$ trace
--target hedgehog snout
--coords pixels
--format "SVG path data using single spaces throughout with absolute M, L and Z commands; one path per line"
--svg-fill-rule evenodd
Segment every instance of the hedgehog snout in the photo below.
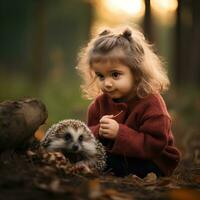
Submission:
M 75 152 L 79 151 L 80 148 L 78 144 L 73 144 L 72 149 L 73 152 Z

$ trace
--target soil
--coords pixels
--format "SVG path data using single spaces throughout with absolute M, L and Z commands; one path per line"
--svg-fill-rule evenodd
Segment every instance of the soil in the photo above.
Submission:
M 149 174 L 143 179 L 133 175 L 128 176 L 124 178 L 120 178 L 107 174 L 101 175 L 96 173 L 92 174 L 78 173 L 72 173 L 55 166 L 55 164 L 45 162 L 41 157 L 36 154 L 31 155 L 26 152 L 8 151 L 0 153 L 0 200 L 36 200 L 46 200 L 44 199 L 53 200 L 64 200 L 68 199 L 77 200 L 85 199 L 126 200 L 136 200 L 157 199 L 162 200 L 166 199 L 187 200 L 195 200 L 200 199 L 200 168 L 199 164 L 196 164 L 190 160 L 182 160 L 179 167 L 171 177 L 167 177 L 157 178 L 155 174 L 151 173 Z

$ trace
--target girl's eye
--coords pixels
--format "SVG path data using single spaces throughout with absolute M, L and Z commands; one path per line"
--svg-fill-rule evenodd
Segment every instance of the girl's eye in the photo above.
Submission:
M 99 79 L 100 80 L 104 80 L 104 76 L 101 74 L 97 73 L 96 75 Z
M 114 72 L 110 75 L 115 79 L 116 79 L 120 77 L 120 73 L 116 72 Z

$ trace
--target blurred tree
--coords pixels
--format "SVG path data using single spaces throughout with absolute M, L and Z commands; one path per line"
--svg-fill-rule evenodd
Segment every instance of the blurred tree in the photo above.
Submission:
M 25 67 L 24 64 L 27 60 L 27 56 L 24 55 L 28 52 L 28 47 L 27 38 L 29 34 L 30 26 L 31 21 L 30 21 L 32 13 L 32 8 L 33 0 L 28 1 L 24 0 L 15 1 L 13 0 L 0 0 L 0 24 L 1 28 L 0 35 L 0 68 L 5 70 L 5 69 L 9 71 L 22 69 L 22 67 Z
M 175 75 L 174 80 L 179 85 L 183 84 L 192 85 L 198 85 L 200 82 L 200 58 L 199 54 L 200 50 L 200 36 L 199 38 L 200 32 L 200 17 L 199 13 L 200 7 L 200 1 L 196 0 L 186 0 L 184 1 L 178 0 L 178 4 L 176 24 L 176 46 L 175 63 L 175 67 L 174 71 Z
M 191 40 L 189 49 L 191 49 L 190 54 L 189 62 L 190 70 L 189 77 L 190 81 L 193 81 L 199 85 L 200 83 L 200 13 L 199 15 L 200 9 L 200 1 L 196 0 L 192 0 L 194 1 L 190 1 L 192 6 L 192 18 L 193 20 L 191 32 Z
M 47 31 L 46 22 L 46 13 L 45 0 L 35 0 L 35 2 L 33 14 L 33 22 L 33 34 L 32 32 L 33 38 L 32 36 L 34 43 L 33 42 L 32 55 L 32 60 L 31 58 L 32 63 L 31 67 L 32 77 L 35 87 L 33 88 L 38 88 L 38 86 L 41 82 L 42 79 L 44 75 L 45 57 L 45 35 L 47 34 L 46 29 Z
M 174 64 L 175 68 L 174 69 L 174 78 L 173 78 L 175 83 L 179 85 L 180 84 L 182 75 L 181 74 L 181 64 L 182 66 L 181 59 L 181 15 L 182 1 L 180 0 L 178 0 L 178 5 L 176 15 L 176 25 L 175 29 L 176 27 L 175 36 L 175 54 L 174 59 L 175 57 L 174 62 L 175 60 Z
M 151 13 L 151 9 L 150 0 L 145 0 L 145 13 L 143 21 L 143 27 L 145 36 L 149 41 L 154 42 L 153 38 L 152 25 Z
M 89 1 L 81 0 L 60 0 L 56 1 L 52 0 L 21 0 L 17 1 L 13 0 L 0 0 L 0 23 L 1 27 L 0 36 L 0 63 L 1 71 L 5 70 L 14 73 L 17 71 L 24 74 L 32 81 L 34 88 L 38 88 L 51 69 L 52 68 L 52 60 L 51 58 L 52 52 L 58 52 L 57 48 L 63 56 L 63 63 L 69 73 L 76 63 L 76 54 L 82 43 L 88 39 L 90 31 L 92 16 L 92 8 Z M 53 67 L 57 67 L 54 62 Z

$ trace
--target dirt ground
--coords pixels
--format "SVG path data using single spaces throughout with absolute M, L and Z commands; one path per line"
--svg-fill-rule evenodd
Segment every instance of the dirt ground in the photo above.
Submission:
M 166 199 L 177 200 L 195 200 L 200 199 L 200 166 L 194 163 L 190 160 L 183 160 L 172 177 L 158 178 L 152 173 L 148 174 L 148 176 L 142 179 L 132 175 L 124 178 L 118 178 L 108 174 L 101 175 L 96 174 L 71 173 L 56 166 L 55 163 L 44 162 L 41 157 L 34 153 L 10 151 L 0 153 L 0 200 L 36 200 L 46 200 L 44 199 L 53 200 L 62 200 L 70 199 L 79 200 L 83 199 L 96 200 L 100 199 L 105 200 L 136 200 L 157 199 L 162 200 Z

